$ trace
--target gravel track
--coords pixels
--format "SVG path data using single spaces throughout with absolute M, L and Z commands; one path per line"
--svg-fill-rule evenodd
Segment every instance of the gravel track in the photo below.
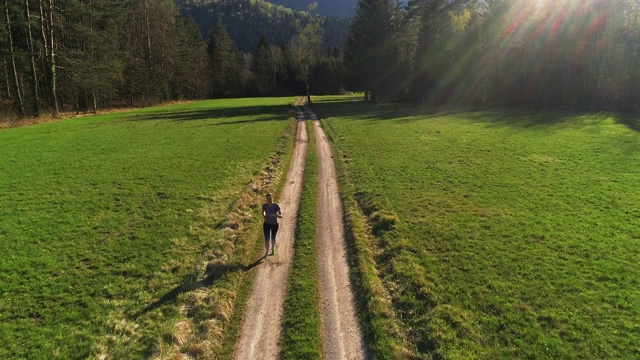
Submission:
M 281 322 L 288 277 L 293 255 L 293 239 L 301 194 L 306 155 L 309 143 L 305 120 L 307 116 L 312 120 L 319 158 L 318 165 L 319 194 L 318 203 L 318 222 L 317 237 L 322 328 L 324 353 L 327 359 L 366 359 L 366 352 L 356 314 L 349 278 L 349 270 L 346 258 L 342 213 L 334 164 L 329 141 L 324 132 L 316 115 L 310 109 L 297 106 L 296 111 L 298 121 L 295 147 L 291 165 L 283 188 L 277 201 L 281 205 L 283 217 L 278 235 L 277 254 L 266 259 L 257 269 L 257 273 L 241 327 L 241 333 L 234 352 L 234 359 L 277 359 L 280 355 L 278 344 L 281 332 Z

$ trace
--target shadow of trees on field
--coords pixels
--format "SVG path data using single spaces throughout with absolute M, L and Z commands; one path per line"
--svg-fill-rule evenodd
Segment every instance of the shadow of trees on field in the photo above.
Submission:
M 291 107 L 287 105 L 281 105 L 267 106 L 262 105 L 258 106 L 236 107 L 212 108 L 206 108 L 190 110 L 163 111 L 153 112 L 129 116 L 125 121 L 133 122 L 142 121 L 165 121 L 182 122 L 202 120 L 211 120 L 215 119 L 219 121 L 210 125 L 224 125 L 273 121 L 280 121 L 287 120 Z
M 229 273 L 241 270 L 246 272 L 263 263 L 263 259 L 262 257 L 248 265 L 234 264 L 217 264 L 207 267 L 205 278 L 195 282 L 186 280 L 182 285 L 175 288 L 156 301 L 150 304 L 141 310 L 132 315 L 132 319 L 135 320 L 141 316 L 154 310 L 169 302 L 174 302 L 179 295 L 201 288 L 212 286 L 214 282 Z
M 309 105 L 320 118 L 339 117 L 347 117 L 354 120 L 389 120 L 407 116 L 416 115 L 414 107 L 403 105 L 378 105 L 367 103 L 361 100 L 357 101 L 352 100 L 340 102 L 333 101 L 323 102 L 319 101 Z
M 620 116 L 615 118 L 615 119 L 617 123 L 625 125 L 632 130 L 640 132 L 640 114 L 625 114 Z
M 624 125 L 634 131 L 640 131 L 640 114 L 623 113 L 584 112 L 508 109 L 481 109 L 462 108 L 458 109 L 429 107 L 412 104 L 387 104 L 377 105 L 366 103 L 361 100 L 355 100 L 339 102 L 332 101 L 324 102 L 316 102 L 310 105 L 321 118 L 338 117 L 346 117 L 355 121 L 361 120 L 378 121 L 392 121 L 402 124 L 412 123 L 435 117 L 449 115 L 460 115 L 462 119 L 484 122 L 491 127 L 509 127 L 526 129 L 540 127 L 555 126 L 564 124 L 579 126 L 590 126 L 611 119 L 616 123 Z

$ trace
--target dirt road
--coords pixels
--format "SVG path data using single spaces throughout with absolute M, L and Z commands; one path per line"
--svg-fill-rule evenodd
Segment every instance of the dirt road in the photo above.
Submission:
M 364 346 L 356 314 L 350 283 L 344 236 L 343 217 L 342 207 L 339 195 L 336 172 L 329 141 L 314 113 L 306 109 L 309 116 L 313 121 L 319 163 L 318 176 L 319 203 L 317 228 L 318 262 L 320 273 L 320 287 L 322 330 L 325 355 L 327 359 L 363 359 L 365 355 Z
M 324 353 L 327 359 L 362 359 L 366 357 L 361 334 L 357 320 L 350 284 L 343 231 L 342 210 L 338 193 L 337 180 L 329 142 L 313 112 L 305 108 L 307 114 L 313 121 L 319 158 L 318 239 L 320 293 Z M 285 184 L 278 199 L 284 214 L 278 236 L 277 254 L 269 258 L 259 267 L 243 321 L 241 332 L 234 354 L 235 359 L 275 359 L 279 357 L 278 343 L 281 331 L 281 321 L 288 276 L 293 254 L 293 238 L 295 230 L 295 224 L 301 193 L 306 154 L 308 147 L 308 137 L 302 108 L 296 107 L 298 122 L 295 150 Z
M 298 211 L 302 189 L 303 177 L 308 146 L 308 136 L 304 116 L 298 116 L 296 143 L 290 167 L 283 187 L 279 197 L 276 201 L 281 205 L 283 216 L 277 238 L 276 254 L 264 260 L 258 269 L 250 298 L 246 307 L 239 340 L 236 346 L 234 357 L 238 359 L 276 359 L 279 355 L 278 341 L 280 337 L 281 329 L 280 324 L 282 316 L 284 300 L 287 288 L 287 281 L 293 253 L 293 241 L 296 223 L 296 215 Z

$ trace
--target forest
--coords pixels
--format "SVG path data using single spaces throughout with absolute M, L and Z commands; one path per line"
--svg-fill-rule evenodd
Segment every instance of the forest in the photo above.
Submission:
M 356 5 L 359 0 L 316 0 L 318 14 L 327 16 L 344 17 L 352 17 Z M 269 2 L 289 8 L 299 10 L 306 10 L 309 4 L 315 1 L 312 0 L 272 0 Z
M 638 111 L 640 90 L 640 2 L 632 0 L 411 0 L 404 9 L 398 9 L 394 0 L 361 0 L 351 25 L 345 60 L 348 89 L 366 91 L 372 101 L 402 99 L 431 103 L 439 106 L 456 107 L 460 106 L 603 111 Z
M 640 79 L 640 4 L 634 0 L 411 0 L 404 5 L 394 0 L 359 0 L 351 20 L 319 16 L 312 10 L 300 12 L 259 0 L 0 0 L 0 118 L 16 119 L 70 111 L 83 112 L 130 106 L 144 106 L 168 101 L 222 97 L 299 94 L 328 94 L 349 91 L 365 92 L 366 101 L 414 101 L 449 107 L 467 106 L 600 111 L 637 111 Z
M 326 18 L 306 12 L 293 11 L 258 0 L 218 0 L 202 4 L 194 4 L 190 1 L 154 0 L 2 0 L 0 25 L 0 119 L 16 119 L 49 115 L 56 117 L 61 112 L 94 112 L 98 109 L 146 106 L 169 101 L 199 99 L 217 97 L 290 94 L 296 91 L 304 92 L 305 84 L 310 81 L 307 48 L 312 45 L 319 55 L 313 57 L 315 66 L 338 50 L 331 50 L 346 39 L 347 23 L 345 19 L 340 26 L 335 18 L 331 24 Z M 322 55 L 322 44 L 327 44 L 326 56 Z M 331 40 L 332 34 L 343 40 Z M 307 34 L 303 40 L 297 34 Z M 272 84 L 274 77 L 280 84 Z

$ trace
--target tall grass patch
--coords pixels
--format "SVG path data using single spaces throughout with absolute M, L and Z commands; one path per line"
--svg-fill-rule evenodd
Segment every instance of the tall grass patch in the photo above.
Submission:
M 634 190 L 640 182 L 640 136 L 636 118 L 605 114 L 498 112 L 465 112 L 445 114 L 410 106 L 372 106 L 357 102 L 325 102 L 318 98 L 314 106 L 326 123 L 339 155 L 343 179 L 374 234 L 372 257 L 375 261 L 375 271 L 388 291 L 394 316 L 401 325 L 405 350 L 420 358 L 633 358 L 639 355 L 640 290 L 638 286 L 640 254 L 640 192 Z
M 277 169 L 288 140 L 285 136 L 291 122 L 287 121 L 289 98 L 207 101 L 100 116 L 80 118 L 0 131 L 0 250 L 3 254 L 0 262 L 0 357 L 38 359 L 99 357 L 105 355 L 121 358 L 149 358 L 163 352 L 185 353 L 194 356 L 207 350 L 196 346 L 179 347 L 190 334 L 229 320 L 233 307 L 233 284 L 228 283 L 231 274 L 242 272 L 248 264 L 242 252 L 250 241 L 237 232 L 250 225 L 253 203 L 242 201 L 247 193 L 260 191 L 259 183 L 254 189 L 246 189 L 252 182 Z M 212 307 L 194 306 L 200 296 L 206 297 Z M 221 295 L 210 297 L 193 289 L 204 288 Z M 182 322 L 185 318 L 206 319 L 200 322 Z

